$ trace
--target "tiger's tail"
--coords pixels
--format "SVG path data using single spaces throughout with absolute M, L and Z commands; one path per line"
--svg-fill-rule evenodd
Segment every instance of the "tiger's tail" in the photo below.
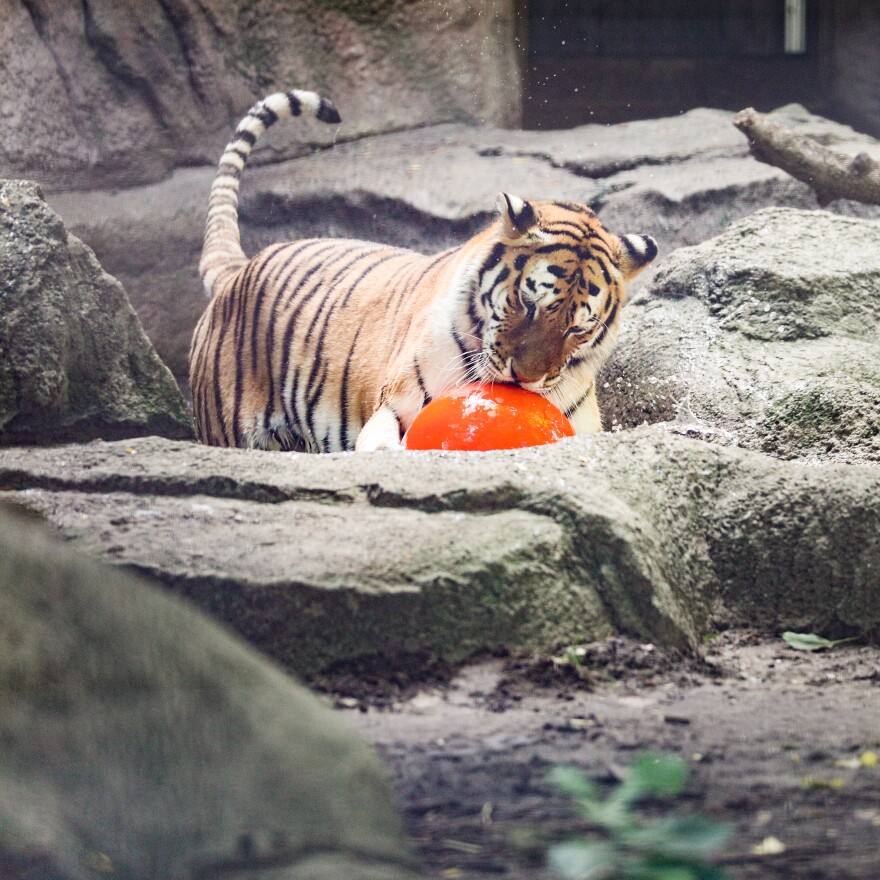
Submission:
M 254 104 L 239 124 L 232 139 L 224 150 L 210 193 L 204 241 L 199 270 L 206 294 L 209 298 L 248 261 L 241 247 L 238 216 L 240 177 L 252 148 L 265 131 L 279 119 L 299 115 L 306 110 L 323 122 L 336 123 L 341 121 L 338 111 L 330 101 L 311 91 L 294 90 L 272 94 Z

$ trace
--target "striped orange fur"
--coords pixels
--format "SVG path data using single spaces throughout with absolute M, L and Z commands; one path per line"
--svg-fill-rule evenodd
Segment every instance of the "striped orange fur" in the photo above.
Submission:
M 609 233 L 588 206 L 565 202 L 530 202 L 500 193 L 497 220 L 459 247 L 431 256 L 379 244 L 353 240 L 312 239 L 274 245 L 249 260 L 241 249 L 238 225 L 238 194 L 241 171 L 257 138 L 277 119 L 307 110 L 328 123 L 340 120 L 332 103 L 308 91 L 273 94 L 250 109 L 224 153 L 211 191 L 200 273 L 211 302 L 198 324 L 192 341 L 190 374 L 197 435 L 206 444 L 328 452 L 400 447 L 400 438 L 424 404 L 451 387 L 472 381 L 512 382 L 547 396 L 567 414 L 577 432 L 602 430 L 593 381 L 615 343 L 625 294 L 624 284 L 654 258 L 658 248 L 651 237 Z

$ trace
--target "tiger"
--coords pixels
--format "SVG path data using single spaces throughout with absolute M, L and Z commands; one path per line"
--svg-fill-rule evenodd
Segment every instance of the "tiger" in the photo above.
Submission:
M 654 260 L 659 248 L 652 236 L 635 234 L 618 236 L 606 229 L 589 206 L 570 201 L 532 201 L 499 192 L 491 224 L 461 245 L 427 256 L 405 249 L 361 240 L 314 238 L 271 245 L 249 260 L 241 248 L 238 214 L 240 177 L 256 140 L 279 119 L 307 113 L 330 125 L 342 121 L 333 103 L 313 92 L 294 89 L 269 95 L 249 109 L 223 153 L 210 191 L 200 274 L 209 303 L 195 329 L 190 350 L 190 379 L 197 438 L 209 445 L 322 453 L 402 449 L 404 435 L 420 410 L 447 390 L 471 382 L 513 384 L 546 397 L 567 416 L 576 434 L 603 430 L 596 394 L 596 374 L 616 343 L 627 282 Z

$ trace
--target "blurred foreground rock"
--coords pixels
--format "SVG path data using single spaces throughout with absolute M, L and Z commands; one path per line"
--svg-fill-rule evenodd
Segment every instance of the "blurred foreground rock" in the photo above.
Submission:
M 174 437 L 191 437 L 190 416 L 173 376 L 156 354 L 120 284 L 103 270 L 93 254 L 79 239 L 67 232 L 59 216 L 47 206 L 37 185 L 21 181 L 0 181 L 0 443 L 29 442 L 48 443 L 60 440 L 127 437 L 153 433 Z
M 848 466 L 806 467 L 680 437 L 658 428 L 572 439 L 552 446 L 506 452 L 306 455 L 211 448 L 153 439 L 39 450 L 0 450 L 0 483 L 89 553 L 151 574 L 233 626 L 262 650 L 309 677 L 368 661 L 385 670 L 458 662 L 479 651 L 550 652 L 620 630 L 657 643 L 682 647 L 697 645 L 719 600 L 734 615 L 760 628 L 814 629 L 824 632 L 880 634 L 880 469 Z
M 42 528 L 0 512 L 0 727 L 0 876 L 49 880 L 89 880 L 108 876 L 139 880 L 162 878 L 238 878 L 284 880 L 414 880 L 382 771 L 369 749 L 310 694 L 197 612 L 130 575 L 85 560 L 44 535 Z
M 446 125 L 373 137 L 272 166 L 247 168 L 242 185 L 242 224 L 244 247 L 251 254 L 274 242 L 312 236 L 362 237 L 432 253 L 462 242 L 490 221 L 497 191 L 509 191 L 526 198 L 577 200 L 592 204 L 615 231 L 651 233 L 661 245 L 659 265 L 674 248 L 699 243 L 721 232 L 733 221 L 766 206 L 816 207 L 810 188 L 749 156 L 747 143 L 724 111 L 699 109 L 676 117 L 609 126 L 587 126 L 565 131 L 514 131 Z M 58 193 L 49 199 L 75 233 L 95 249 L 104 266 L 123 282 L 145 327 L 163 359 L 177 376 L 186 376 L 190 334 L 205 304 L 197 272 L 208 195 L 214 168 L 182 168 L 161 184 L 118 192 Z M 843 152 L 866 151 L 880 157 L 880 143 L 792 105 L 778 112 L 785 124 Z M 306 135 L 300 120 L 273 127 L 272 136 L 294 145 Z M 880 210 L 850 203 L 834 203 L 834 211 L 880 217 Z M 273 152 L 257 148 L 254 157 Z

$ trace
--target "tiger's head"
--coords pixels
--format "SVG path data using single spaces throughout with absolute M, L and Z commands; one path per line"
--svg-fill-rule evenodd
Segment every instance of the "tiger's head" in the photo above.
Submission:
M 609 354 L 616 340 L 620 312 L 626 297 L 624 285 L 655 258 L 658 246 L 650 236 L 630 234 L 620 237 L 606 230 L 590 207 L 564 202 L 529 202 L 501 192 L 496 205 L 500 216 L 491 230 L 495 241 L 478 271 L 471 318 L 482 331 L 482 361 L 491 380 L 517 383 L 530 390 L 544 392 L 562 382 L 565 370 L 579 364 L 597 369 Z

